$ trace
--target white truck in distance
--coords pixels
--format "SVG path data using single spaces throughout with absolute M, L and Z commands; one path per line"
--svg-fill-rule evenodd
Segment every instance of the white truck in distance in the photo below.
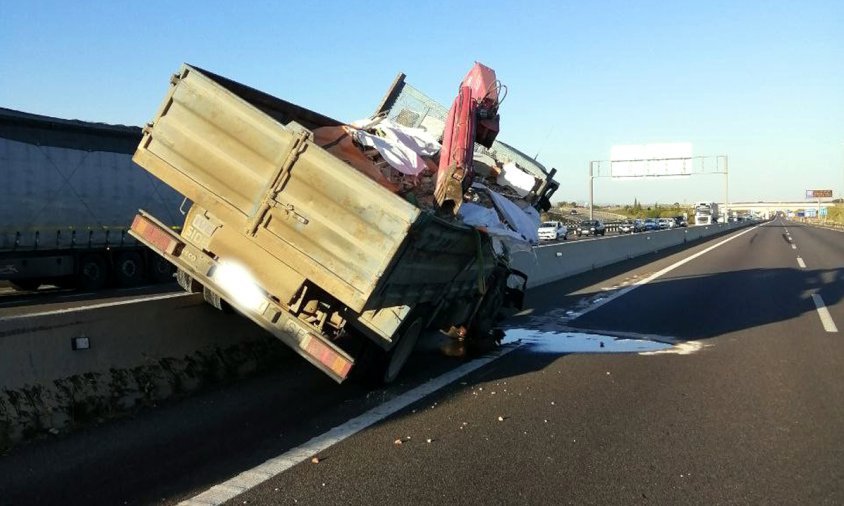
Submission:
M 716 202 L 708 201 L 697 202 L 695 206 L 695 225 L 710 225 L 718 222 L 719 216 L 718 206 Z

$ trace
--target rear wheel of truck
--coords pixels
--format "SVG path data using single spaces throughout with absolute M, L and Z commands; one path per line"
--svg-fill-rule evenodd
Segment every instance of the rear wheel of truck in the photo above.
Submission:
M 396 344 L 386 355 L 386 364 L 381 380 L 384 384 L 392 383 L 398 376 L 415 348 L 424 326 L 423 317 L 415 317 L 402 330 L 401 336 Z
M 122 287 L 131 287 L 139 285 L 143 282 L 144 273 L 143 266 L 143 259 L 139 253 L 130 251 L 119 253 L 114 264 L 114 274 L 118 285 Z
M 78 288 L 85 290 L 94 290 L 99 289 L 105 286 L 108 280 L 106 262 L 102 256 L 97 254 L 88 254 L 82 256 L 79 262 L 78 269 L 76 276 L 76 284 Z
M 424 326 L 424 319 L 420 316 L 411 316 L 396 333 L 396 344 L 388 351 L 383 350 L 380 346 L 370 341 L 366 342 L 360 356 L 356 358 L 355 374 L 358 380 L 372 387 L 376 387 L 392 383 L 399 375 L 415 348 Z
M 206 287 L 203 287 L 203 298 L 208 304 L 224 313 L 233 313 L 234 311 L 231 305 L 224 300 L 217 294 Z
M 191 293 L 196 293 L 203 292 L 203 285 L 193 278 L 188 273 L 181 269 L 176 269 L 176 281 L 186 292 Z

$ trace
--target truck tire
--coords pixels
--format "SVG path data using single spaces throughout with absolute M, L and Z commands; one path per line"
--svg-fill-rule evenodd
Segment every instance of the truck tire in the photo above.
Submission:
M 415 348 L 424 326 L 424 322 L 422 316 L 416 316 L 402 328 L 400 338 L 393 348 L 387 353 L 386 362 L 381 379 L 382 383 L 389 384 L 395 381 L 401 371 Z
M 149 262 L 149 276 L 152 281 L 158 283 L 162 283 L 172 281 L 175 268 L 172 264 L 159 255 L 150 255 L 151 259 Z
M 387 352 L 374 343 L 367 340 L 360 356 L 356 358 L 355 377 L 368 386 L 377 387 L 389 384 L 396 380 L 416 346 L 418 339 L 424 328 L 424 318 L 417 313 L 410 316 L 396 334 L 397 338 L 396 344 Z
M 76 278 L 76 284 L 79 289 L 86 290 L 95 290 L 103 288 L 107 284 L 108 278 L 108 272 L 104 257 L 98 254 L 86 254 L 81 257 L 79 263 Z
M 143 260 L 140 254 L 133 251 L 119 253 L 114 264 L 114 275 L 118 286 L 125 287 L 132 287 L 137 286 L 143 283 L 144 273 L 143 264 Z
M 218 295 L 206 287 L 203 287 L 203 298 L 208 304 L 224 313 L 230 314 L 234 312 L 233 307 L 229 304 Z
M 196 293 L 203 292 L 203 285 L 196 280 L 187 273 L 181 269 L 176 269 L 176 281 L 186 292 L 191 293 Z

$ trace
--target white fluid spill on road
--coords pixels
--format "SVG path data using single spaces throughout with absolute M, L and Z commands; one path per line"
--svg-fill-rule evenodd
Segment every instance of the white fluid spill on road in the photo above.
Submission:
M 640 355 L 655 355 L 668 354 L 689 355 L 709 346 L 697 341 L 686 341 L 688 342 L 679 343 L 673 346 L 669 349 L 645 352 L 640 353 Z
M 531 351 L 542 353 L 632 353 L 651 352 L 667 350 L 674 346 L 667 343 L 647 340 L 620 338 L 607 335 L 571 331 L 551 332 L 523 329 L 507 329 L 504 343 L 520 341 Z

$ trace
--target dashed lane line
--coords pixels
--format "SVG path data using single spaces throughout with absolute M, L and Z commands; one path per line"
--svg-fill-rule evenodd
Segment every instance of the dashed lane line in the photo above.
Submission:
M 797 258 L 797 262 L 799 267 L 805 269 L 806 267 L 806 265 L 804 261 L 801 257 L 798 256 Z
M 822 324 L 826 332 L 837 333 L 838 330 L 822 298 L 819 294 L 812 294 L 812 298 L 820 318 Z

